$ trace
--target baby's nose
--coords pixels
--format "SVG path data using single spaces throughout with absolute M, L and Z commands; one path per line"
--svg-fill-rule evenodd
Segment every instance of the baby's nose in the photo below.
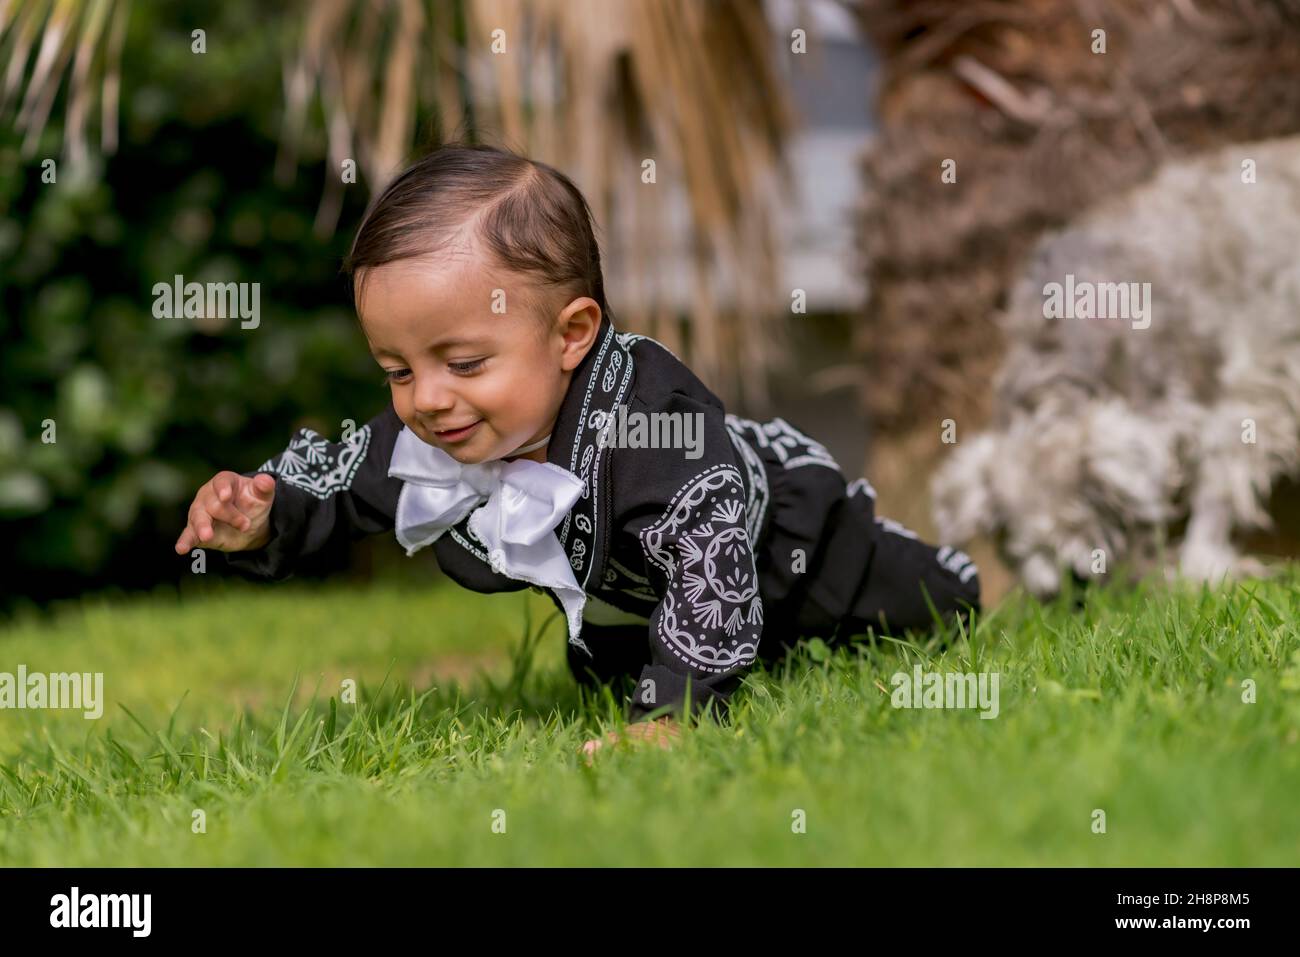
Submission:
M 453 391 L 445 386 L 437 377 L 426 377 L 422 380 L 417 380 L 413 397 L 413 405 L 416 412 L 425 416 L 429 416 L 446 411 L 455 405 L 455 395 Z

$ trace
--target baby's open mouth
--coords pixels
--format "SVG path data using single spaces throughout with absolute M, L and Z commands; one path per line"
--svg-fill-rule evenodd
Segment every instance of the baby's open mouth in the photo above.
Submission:
M 452 429 L 441 431 L 435 431 L 435 435 L 440 441 L 457 442 L 469 437 L 476 429 L 482 420 L 478 421 L 457 429 Z

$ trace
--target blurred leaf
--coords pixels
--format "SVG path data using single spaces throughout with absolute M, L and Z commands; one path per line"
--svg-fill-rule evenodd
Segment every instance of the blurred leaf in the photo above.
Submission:
M 50 499 L 45 483 L 34 473 L 24 471 L 0 475 L 0 510 L 11 516 L 36 513 L 47 507 Z

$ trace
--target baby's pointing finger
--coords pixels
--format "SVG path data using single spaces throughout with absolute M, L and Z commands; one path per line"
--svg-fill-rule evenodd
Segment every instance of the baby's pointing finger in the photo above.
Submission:
M 212 537 L 211 517 L 208 512 L 207 497 L 201 493 L 191 505 L 187 517 L 187 527 L 185 531 L 190 537 L 190 548 Z

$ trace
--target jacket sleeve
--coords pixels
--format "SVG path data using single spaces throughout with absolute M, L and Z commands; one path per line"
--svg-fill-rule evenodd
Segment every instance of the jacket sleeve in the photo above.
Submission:
M 270 515 L 270 539 L 263 548 L 250 551 L 221 553 L 229 567 L 247 576 L 274 581 L 284 580 L 309 564 L 340 560 L 352 539 L 393 529 L 401 480 L 387 476 L 392 452 L 403 425 L 390 403 L 386 409 L 344 440 L 332 443 L 308 427 L 297 430 L 285 451 L 264 463 L 259 469 L 240 473 L 250 478 L 264 471 L 275 475 L 276 488 Z
M 756 658 L 762 628 L 763 612 L 751 532 L 747 525 L 747 491 L 721 408 L 675 393 L 667 411 L 699 416 L 702 434 L 699 458 L 691 459 L 681 450 L 639 450 L 652 455 L 638 471 L 647 487 L 662 489 L 668 502 L 654 519 L 637 530 L 651 583 L 660 598 L 649 619 L 650 663 L 643 669 L 630 705 L 629 718 L 633 722 L 669 713 L 697 717 L 711 702 L 715 716 L 726 712 L 729 699 Z

